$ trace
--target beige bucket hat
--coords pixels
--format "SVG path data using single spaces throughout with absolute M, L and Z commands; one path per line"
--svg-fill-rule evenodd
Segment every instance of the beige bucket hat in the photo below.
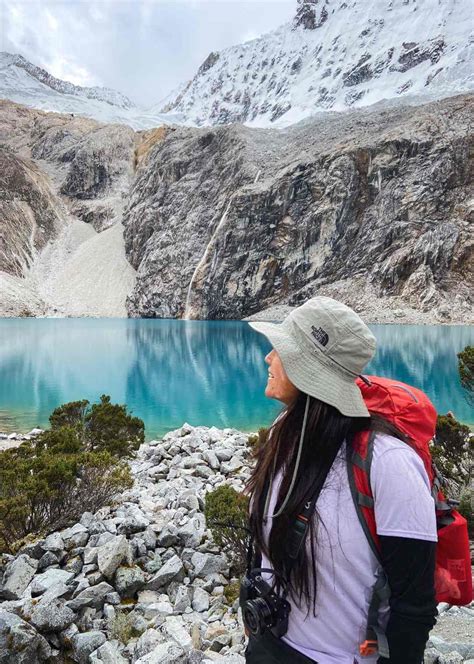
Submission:
M 303 392 L 333 406 L 344 415 L 355 417 L 367 417 L 369 414 L 355 380 L 374 355 L 376 347 L 375 337 L 357 314 L 349 307 L 329 297 L 318 296 L 312 298 L 291 312 L 282 323 L 258 322 L 248 323 L 254 330 L 265 335 L 277 352 L 290 381 Z

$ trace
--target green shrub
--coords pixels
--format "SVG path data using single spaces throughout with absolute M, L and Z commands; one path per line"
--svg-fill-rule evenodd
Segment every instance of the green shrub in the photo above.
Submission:
M 448 485 L 455 494 L 469 481 L 472 450 L 472 443 L 470 437 L 470 429 L 456 420 L 452 415 L 439 415 L 437 421 L 435 441 L 431 449 L 433 459 L 439 471 L 448 481 Z
M 245 570 L 248 539 L 248 512 L 249 504 L 248 497 L 227 485 L 222 485 L 213 491 L 206 494 L 205 499 L 205 516 L 207 524 L 210 529 L 215 542 L 230 558 L 238 574 Z
M 470 539 L 474 539 L 474 512 L 473 497 L 472 492 L 469 487 L 461 494 L 460 503 L 457 509 L 467 521 L 469 534 Z
M 458 359 L 458 366 L 461 384 L 465 391 L 468 403 L 474 405 L 474 346 L 467 346 L 457 355 Z
M 239 597 L 240 589 L 240 581 L 236 580 L 231 582 L 226 586 L 224 588 L 224 596 L 228 604 L 232 606 L 237 598 Z
M 267 428 L 261 427 L 256 434 L 251 434 L 248 436 L 247 443 L 250 448 L 255 455 L 261 447 L 266 441 L 268 435 L 269 429 Z
M 101 395 L 100 403 L 90 405 L 89 401 L 85 400 L 67 403 L 55 409 L 50 417 L 50 421 L 52 430 L 68 427 L 74 429 L 82 447 L 89 451 L 107 451 L 118 457 L 130 457 L 144 441 L 144 424 L 142 420 L 129 414 L 125 405 L 112 404 L 108 395 Z
M 110 502 L 116 494 L 132 486 L 133 482 L 128 466 L 120 457 L 131 455 L 143 436 L 143 422 L 128 415 L 125 407 L 110 404 L 110 398 L 102 395 L 100 404 L 95 404 L 90 409 L 87 401 L 65 404 L 53 412 L 50 419 L 52 427 L 33 440 L 24 443 L 18 447 L 0 452 L 0 550 L 14 551 L 16 542 L 31 534 L 39 535 L 55 529 L 64 528 L 78 520 L 84 511 L 94 512 Z M 131 436 L 131 442 L 126 439 L 127 431 Z
M 130 613 L 120 611 L 115 614 L 108 624 L 108 630 L 110 639 L 114 640 L 115 639 L 126 645 L 128 644 L 131 639 L 140 636 L 141 633 L 134 627 L 133 618 Z

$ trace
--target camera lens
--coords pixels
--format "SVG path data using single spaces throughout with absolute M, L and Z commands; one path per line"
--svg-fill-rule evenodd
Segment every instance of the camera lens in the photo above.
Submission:
M 266 627 L 270 627 L 273 623 L 272 618 L 272 613 L 271 609 L 265 600 L 261 598 L 247 601 L 243 609 L 243 618 L 244 622 L 251 634 L 258 635 L 262 633 Z

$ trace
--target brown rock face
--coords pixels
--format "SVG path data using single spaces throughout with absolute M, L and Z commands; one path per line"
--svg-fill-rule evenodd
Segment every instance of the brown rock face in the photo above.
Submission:
M 138 171 L 124 220 L 127 255 L 138 272 L 136 287 L 128 301 L 129 315 L 150 317 L 243 318 L 270 305 L 280 303 L 298 304 L 310 295 L 337 287 L 353 305 L 370 292 L 371 299 L 393 297 L 421 310 L 443 309 L 445 320 L 461 319 L 473 304 L 473 234 L 469 192 L 472 187 L 472 96 L 462 96 L 416 108 L 324 116 L 281 131 L 258 130 L 237 126 L 207 130 L 179 129 L 171 133 L 149 153 L 147 164 Z
M 17 156 L 8 148 L 0 145 L 0 166 L 1 180 L 0 203 L 0 270 L 21 277 L 30 265 L 36 253 L 45 247 L 48 242 L 55 238 L 64 224 L 58 211 L 58 203 L 55 199 L 47 179 L 32 161 Z

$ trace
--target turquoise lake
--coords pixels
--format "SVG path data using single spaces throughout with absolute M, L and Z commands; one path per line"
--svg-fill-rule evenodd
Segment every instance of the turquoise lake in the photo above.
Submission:
M 82 399 L 97 400 L 101 394 L 109 394 L 114 402 L 124 403 L 145 422 L 147 439 L 157 437 L 188 422 L 193 425 L 233 427 L 249 432 L 270 424 L 282 405 L 263 396 L 268 372 L 264 357 L 271 347 L 265 339 L 242 321 L 201 321 L 118 319 L 0 319 L 0 432 L 25 432 L 36 426 L 45 427 L 52 410 L 63 402 Z M 474 326 L 416 326 L 372 325 L 372 329 L 378 341 L 378 352 L 367 372 L 390 376 L 414 385 L 426 391 L 441 414 L 451 409 L 457 418 L 472 425 L 474 416 L 464 397 L 457 373 L 457 353 L 469 344 L 474 345 Z

